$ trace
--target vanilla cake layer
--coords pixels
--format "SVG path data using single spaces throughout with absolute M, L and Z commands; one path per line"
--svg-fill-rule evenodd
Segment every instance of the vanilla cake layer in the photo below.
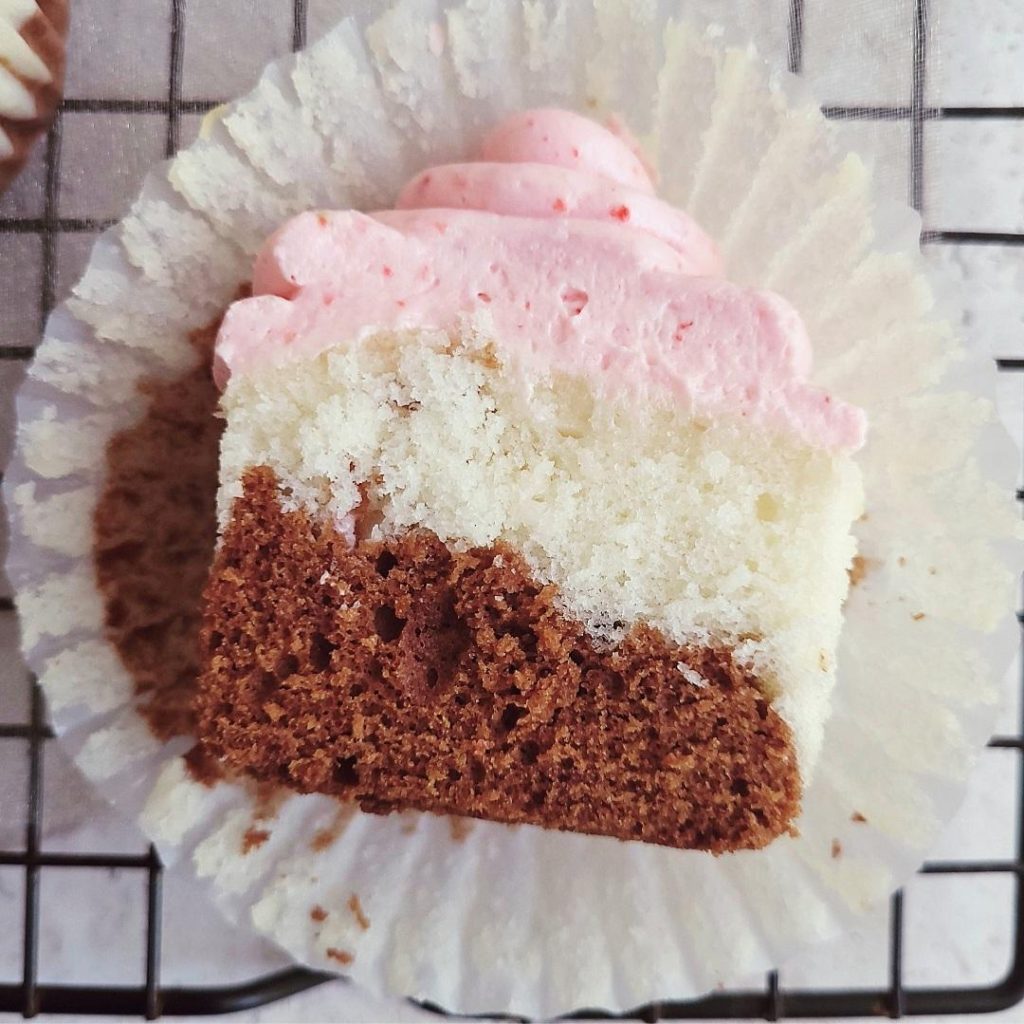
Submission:
M 597 646 L 616 643 L 638 624 L 654 629 L 676 645 L 727 650 L 738 666 L 751 674 L 787 725 L 805 778 L 817 756 L 835 672 L 835 653 L 854 545 L 848 528 L 861 509 L 859 473 L 851 458 L 728 418 L 703 423 L 670 403 L 642 405 L 597 394 L 587 381 L 563 375 L 531 380 L 512 362 L 504 366 L 485 330 L 467 325 L 460 333 L 417 331 L 378 334 L 352 345 L 338 345 L 311 359 L 232 377 L 221 399 L 227 423 L 222 443 L 219 512 L 222 534 L 227 532 L 247 471 L 262 466 L 275 475 L 283 511 L 301 510 L 333 526 L 350 544 L 391 540 L 425 529 L 455 552 L 500 545 L 519 554 L 537 582 L 555 587 L 559 613 L 582 625 Z

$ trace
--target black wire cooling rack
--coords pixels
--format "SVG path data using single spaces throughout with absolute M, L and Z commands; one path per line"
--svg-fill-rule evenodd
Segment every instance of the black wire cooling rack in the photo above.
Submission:
M 28 723 L 0 723 L 0 741 L 22 741 L 27 748 L 28 766 L 23 849 L 0 851 L 0 866 L 25 870 L 21 983 L 0 985 L 0 1011 L 31 1017 L 40 1013 L 159 1016 L 214 1014 L 242 1011 L 312 988 L 334 976 L 299 968 L 288 969 L 227 987 L 163 987 L 160 980 L 162 865 L 154 847 L 139 855 L 46 852 L 41 845 L 43 747 L 54 735 L 47 723 L 42 693 L 35 680 L 27 681 L 32 690 Z M 892 898 L 889 919 L 888 986 L 871 989 L 783 989 L 777 972 L 769 972 L 762 990 L 722 992 L 694 1001 L 653 1003 L 625 1016 L 650 1022 L 658 1020 L 891 1016 L 985 1013 L 1010 1008 L 1024 999 L 1024 720 L 1016 735 L 994 737 L 987 746 L 1017 751 L 1016 856 L 1011 860 L 930 862 L 921 867 L 921 873 L 964 876 L 964 884 L 981 875 L 1010 876 L 1014 881 L 1011 967 L 1001 982 L 987 987 L 921 988 L 904 984 L 904 920 L 902 891 Z M 145 927 L 140 941 L 145 951 L 145 983 L 135 986 L 40 984 L 39 977 L 40 874 L 50 868 L 107 868 L 143 872 L 148 882 Z M 38 236 L 42 247 L 42 271 L 38 310 L 40 329 L 54 304 L 57 272 L 56 243 L 62 233 L 94 233 L 110 225 L 101 220 L 58 217 L 62 121 L 80 112 L 164 115 L 166 122 L 165 153 L 171 157 L 178 149 L 182 115 L 206 113 L 221 101 L 182 99 L 182 73 L 187 0 L 170 0 L 170 70 L 165 100 L 66 99 L 47 138 L 45 157 L 45 195 L 42 218 L 0 218 L 0 235 L 27 234 Z M 1024 120 L 1024 106 L 1004 107 L 969 106 L 933 107 L 925 103 L 929 29 L 927 0 L 915 0 L 912 87 L 910 106 L 831 106 L 824 109 L 829 118 L 905 122 L 910 133 L 909 192 L 914 207 L 921 211 L 924 191 L 924 125 L 931 120 Z M 1024 246 L 1024 233 L 925 230 L 921 245 Z M 801 72 L 804 52 L 804 0 L 790 0 L 788 30 L 790 71 Z M 280 0 L 293 5 L 292 44 L 295 50 L 305 45 L 308 17 L 307 0 Z M 29 360 L 33 353 L 31 346 L 0 346 L 0 360 Z M 996 359 L 999 372 L 1024 374 L 1024 358 Z M 0 598 L 0 614 L 14 615 L 13 601 Z M 602 1017 L 601 1012 L 589 1011 L 578 1016 Z

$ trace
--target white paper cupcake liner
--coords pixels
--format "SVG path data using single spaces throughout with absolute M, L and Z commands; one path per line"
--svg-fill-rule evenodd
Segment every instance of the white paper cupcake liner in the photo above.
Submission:
M 917 248 L 917 220 L 906 210 L 877 206 L 863 162 L 848 155 L 797 80 L 771 75 L 750 49 L 726 47 L 696 2 L 688 22 L 670 21 L 667 5 L 609 0 L 447 3 L 404 0 L 384 13 L 362 11 L 300 55 L 273 64 L 251 94 L 218 112 L 197 143 L 151 175 L 126 220 L 102 236 L 72 299 L 54 313 L 18 401 L 19 447 L 3 485 L 13 529 L 9 565 L 23 624 L 26 657 L 42 682 L 55 726 L 77 764 L 105 795 L 140 820 L 165 859 L 190 858 L 229 918 L 262 931 L 304 964 L 343 970 L 371 990 L 403 993 L 464 1012 L 508 1011 L 545 1017 L 585 1006 L 623 1010 L 656 998 L 692 996 L 781 962 L 798 947 L 846 928 L 908 876 L 960 799 L 963 781 L 990 727 L 998 681 L 1013 651 L 1012 576 L 1003 542 L 1019 536 L 1010 500 L 1016 450 L 992 416 L 993 367 L 969 360 L 939 317 Z M 817 382 L 869 410 L 871 438 L 860 456 L 869 513 L 855 528 L 869 572 L 849 598 L 832 719 L 795 838 L 781 838 L 765 850 L 718 857 L 608 839 L 416 814 L 368 816 L 320 796 L 283 796 L 270 813 L 248 785 L 194 782 L 181 757 L 191 740 L 157 741 L 139 713 L 132 679 L 107 641 L 92 560 L 92 514 L 104 482 L 106 440 L 144 414 L 141 379 L 173 379 L 196 363 L 187 334 L 213 320 L 237 292 L 263 239 L 287 217 L 310 207 L 373 207 L 391 202 L 400 184 L 427 163 L 465 158 L 482 131 L 504 114 L 533 105 L 559 105 L 626 120 L 658 168 L 663 197 L 687 209 L 722 243 L 731 279 L 777 290 L 799 307 L 815 343 Z

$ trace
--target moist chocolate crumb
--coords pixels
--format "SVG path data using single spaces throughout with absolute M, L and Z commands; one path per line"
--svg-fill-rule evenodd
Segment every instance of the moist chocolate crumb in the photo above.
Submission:
M 317 923 L 321 923 L 327 919 L 328 913 L 321 905 L 314 905 L 310 911 L 310 916 L 311 920 Z
M 106 634 L 134 679 L 136 693 L 144 697 L 140 710 L 159 739 L 194 733 L 192 703 L 198 670 L 198 640 L 202 589 L 212 561 L 216 537 L 215 509 L 218 473 L 218 446 L 222 423 L 215 415 L 219 396 L 209 373 L 212 347 L 219 323 L 194 333 L 191 340 L 201 359 L 196 368 L 175 380 L 145 380 L 139 387 L 150 403 L 142 421 L 110 438 L 106 453 L 106 481 L 94 514 L 94 567 L 104 607 Z M 214 780 L 196 760 L 189 764 L 198 780 L 208 783 Z
M 383 542 L 349 543 L 331 524 L 302 511 L 283 511 L 273 471 L 263 466 L 247 472 L 205 591 L 201 654 L 203 670 L 194 705 L 201 743 L 231 772 L 354 801 L 366 812 L 412 809 L 523 823 L 718 852 L 760 847 L 793 828 L 800 801 L 800 777 L 789 728 L 775 711 L 758 680 L 723 648 L 674 645 L 660 632 L 640 623 L 614 646 L 600 646 L 557 606 L 557 589 L 534 579 L 521 555 L 503 544 L 456 552 L 427 530 L 413 530 Z M 692 687 L 677 668 L 683 662 L 709 684 Z
M 270 833 L 268 830 L 251 827 L 244 833 L 242 841 L 241 850 L 243 855 L 247 854 L 252 850 L 264 844 L 270 837 Z
M 851 815 L 850 820 L 855 823 L 867 823 L 867 818 L 863 814 L 858 811 L 854 811 Z
M 225 775 L 223 769 L 217 758 L 209 753 L 203 745 L 196 743 L 183 757 L 186 769 L 192 780 L 210 788 Z
M 326 956 L 345 966 L 351 965 L 355 957 L 349 952 L 332 947 L 329 947 L 326 951 Z
M 838 859 L 842 854 L 842 847 L 841 842 L 837 839 L 833 839 L 831 843 L 831 855 L 832 859 Z

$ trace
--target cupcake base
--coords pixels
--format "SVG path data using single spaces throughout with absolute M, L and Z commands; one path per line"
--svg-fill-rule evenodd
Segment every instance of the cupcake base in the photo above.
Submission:
M 635 626 L 618 644 L 600 646 L 558 608 L 558 589 L 533 579 L 524 558 L 503 544 L 455 552 L 428 530 L 414 530 L 385 541 L 349 541 L 330 524 L 301 511 L 283 512 L 273 471 L 258 467 L 247 472 L 207 588 L 202 658 L 207 667 L 197 693 L 199 735 L 205 750 L 231 769 L 304 792 L 331 793 L 376 813 L 407 809 L 465 815 L 717 852 L 762 847 L 790 828 L 799 808 L 800 776 L 789 728 L 766 698 L 763 685 L 721 648 L 675 645 L 656 629 Z

